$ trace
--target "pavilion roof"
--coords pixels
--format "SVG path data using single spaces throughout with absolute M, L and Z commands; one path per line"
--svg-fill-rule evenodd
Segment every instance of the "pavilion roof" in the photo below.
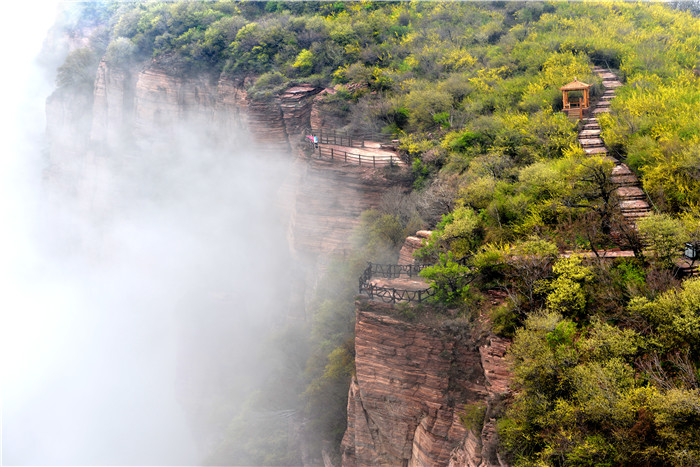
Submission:
M 560 90 L 565 91 L 583 90 L 588 88 L 592 86 L 590 85 L 585 83 L 577 80 L 576 78 L 575 80 L 561 87 Z

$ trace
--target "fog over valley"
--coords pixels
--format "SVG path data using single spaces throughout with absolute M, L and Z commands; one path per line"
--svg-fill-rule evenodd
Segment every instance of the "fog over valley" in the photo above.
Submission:
M 700 87 L 700 0 L 658 2 L 502 1 L 57 1 L 30 1 L 3 5 L 2 137 L 0 143 L 1 465 L 446 466 L 700 466 Z
M 53 90 L 51 67 L 37 62 L 39 38 L 44 38 L 55 13 L 39 23 L 27 20 L 33 9 L 27 5 L 22 23 L 33 48 L 17 53 L 18 86 L 23 90 L 7 120 L 15 124 L 3 168 L 4 251 L 3 336 L 3 464 L 10 465 L 198 465 L 240 403 L 269 375 L 261 353 L 277 323 L 291 313 L 288 275 L 292 274 L 286 220 L 279 191 L 291 166 L 289 154 L 259 150 L 243 128 L 231 128 L 221 137 L 196 115 L 166 115 L 168 127 L 139 127 L 116 145 L 84 145 L 86 126 L 52 125 L 48 140 L 44 133 L 44 102 Z M 92 115 L 91 100 L 79 101 L 80 94 L 65 101 L 74 112 Z M 210 404 L 220 420 L 203 420 L 197 405 Z M 55 12 L 55 5 L 43 7 Z

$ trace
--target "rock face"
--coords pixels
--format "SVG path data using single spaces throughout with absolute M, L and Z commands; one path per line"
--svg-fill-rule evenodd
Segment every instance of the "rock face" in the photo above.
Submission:
M 253 148 L 264 157 L 266 153 L 283 154 L 295 160 L 295 168 L 279 191 L 284 203 L 293 214 L 290 235 L 292 247 L 314 257 L 348 249 L 351 230 L 357 225 L 361 211 L 376 206 L 383 190 L 396 183 L 385 176 L 386 172 L 310 158 L 297 148 L 302 130 L 311 127 L 312 114 L 319 116 L 317 97 L 322 89 L 307 85 L 296 86 L 267 101 L 253 101 L 249 99 L 243 83 L 222 75 L 218 78 L 208 75 L 182 76 L 164 69 L 156 62 L 126 68 L 112 67 L 103 61 L 98 65 L 94 89 L 56 91 L 47 102 L 47 117 L 50 146 L 46 176 L 49 183 L 61 184 L 62 192 L 73 191 L 78 199 L 86 200 L 85 210 L 105 212 L 110 207 L 95 202 L 103 197 L 97 191 L 110 191 L 109 185 L 86 187 L 90 180 L 106 179 L 118 164 L 120 170 L 139 159 L 145 144 L 150 149 L 149 154 L 165 153 L 162 149 L 185 128 L 221 148 Z
M 301 134 L 303 130 L 311 127 L 311 114 L 314 102 L 314 97 L 323 89 L 307 85 L 293 87 L 286 90 L 280 97 L 280 105 L 288 134 Z
M 248 99 L 243 84 L 225 76 L 217 78 L 209 75 L 181 76 L 163 69 L 155 62 L 140 67 L 120 68 L 111 67 L 103 61 L 97 69 L 94 91 L 61 90 L 54 93 L 47 103 L 49 134 L 54 145 L 51 154 L 53 161 L 62 158 L 67 150 L 83 152 L 88 145 L 96 152 L 123 151 L 125 140 L 166 140 L 184 123 L 194 130 L 220 140 L 220 144 L 255 145 L 259 148 L 290 153 L 289 134 L 296 134 L 310 125 L 310 117 L 313 98 L 320 89 L 302 86 L 288 90 L 284 95 L 269 102 L 253 102 Z M 56 147 L 58 135 L 70 135 L 70 147 L 62 148 Z M 77 109 L 75 115 L 68 115 L 70 108 Z M 85 108 L 91 108 L 92 112 L 85 113 Z
M 403 265 L 411 265 L 416 263 L 416 260 L 413 255 L 419 249 L 423 246 L 423 242 L 430 237 L 432 231 L 422 230 L 417 232 L 415 236 L 411 236 L 407 237 L 399 253 L 399 257 L 398 264 Z
M 390 305 L 371 302 L 358 302 L 355 333 L 356 374 L 351 383 L 348 401 L 348 427 L 342 443 L 343 466 L 401 465 L 405 466 L 448 465 L 490 466 L 499 464 L 495 446 L 495 426 L 492 418 L 493 408 L 507 390 L 508 375 L 503 359 L 507 343 L 495 337 L 480 338 L 463 325 L 448 322 L 437 327 L 402 321 Z M 484 424 L 477 422 L 468 428 L 470 418 L 469 413 L 485 413 Z
M 384 169 L 377 169 L 312 157 L 300 158 L 296 161 L 295 179 L 289 184 L 293 191 L 287 195 L 293 204 L 293 245 L 297 250 L 319 256 L 327 255 L 333 252 L 341 254 L 349 253 L 349 242 L 353 230 L 360 222 L 360 215 L 363 210 L 377 207 L 384 191 L 391 186 L 403 182 L 391 178 Z

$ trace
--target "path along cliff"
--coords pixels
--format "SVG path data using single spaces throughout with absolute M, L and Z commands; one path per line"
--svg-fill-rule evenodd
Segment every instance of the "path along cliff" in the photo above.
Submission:
M 628 223 L 633 225 L 637 219 L 649 215 L 652 210 L 646 195 L 641 186 L 641 182 L 628 166 L 616 158 L 609 155 L 601 135 L 601 129 L 598 119 L 599 114 L 609 113 L 612 100 L 616 91 L 622 84 L 619 77 L 614 73 L 602 67 L 597 66 L 592 69 L 602 80 L 604 91 L 597 103 L 593 107 L 591 116 L 585 120 L 579 135 L 579 142 L 588 155 L 596 154 L 601 155 L 614 164 L 612 171 L 612 181 L 615 186 L 615 191 L 619 200 L 621 212 Z
M 351 232 L 358 225 L 361 211 L 377 206 L 383 192 L 392 186 L 405 184 L 399 165 L 375 167 L 309 154 L 301 140 L 302 131 L 313 123 L 323 122 L 318 100 L 322 89 L 306 85 L 294 86 L 267 100 L 250 99 L 246 90 L 248 83 L 223 76 L 217 77 L 206 75 L 183 76 L 161 67 L 155 62 L 129 67 L 113 67 L 102 61 L 98 67 L 94 88 L 82 91 L 59 89 L 47 101 L 47 128 L 50 142 L 45 173 L 46 183 L 61 192 L 72 192 L 84 212 L 102 216 L 112 211 L 118 197 L 110 175 L 136 162 L 139 153 L 147 144 L 155 154 L 163 153 L 181 128 L 192 128 L 219 148 L 248 148 L 260 158 L 284 157 L 293 164 L 279 190 L 278 203 L 287 217 L 289 246 L 302 265 L 314 277 L 329 253 L 342 253 L 349 249 Z M 315 278 L 306 281 L 313 285 Z

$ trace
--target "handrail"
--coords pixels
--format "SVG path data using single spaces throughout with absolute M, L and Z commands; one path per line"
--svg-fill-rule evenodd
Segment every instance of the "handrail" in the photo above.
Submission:
M 644 189 L 643 185 L 640 184 L 640 187 L 645 194 L 648 200 L 651 204 L 651 205 L 654 209 L 655 213 L 660 213 L 660 211 L 653 201 L 652 199 L 646 190 Z
M 379 264 L 369 262 L 366 271 L 369 270 L 372 277 L 373 276 L 388 278 L 396 278 L 407 275 L 410 277 L 416 276 L 425 268 L 429 266 L 425 264 L 410 264 L 406 265 L 394 264 Z
M 362 167 L 362 165 L 375 167 L 380 166 L 390 166 L 399 165 L 401 161 L 397 156 L 391 155 L 387 157 L 372 155 L 367 155 L 355 154 L 342 150 L 332 148 L 318 147 L 318 157 L 328 157 L 333 160 L 355 163 Z
M 359 141 L 388 142 L 397 139 L 391 135 L 388 135 L 383 133 L 371 132 L 358 132 L 342 131 L 332 128 L 325 128 L 321 127 L 319 128 L 312 128 L 309 130 L 315 134 L 323 134 L 329 137 L 343 137 L 345 138 L 352 137 L 354 141 Z
M 397 278 L 403 276 L 412 277 L 428 266 L 423 264 L 411 265 L 385 264 L 376 264 L 369 262 L 359 279 L 359 294 L 365 293 L 372 299 L 376 298 L 387 303 L 395 303 L 399 301 L 417 302 L 419 303 L 435 295 L 436 291 L 429 286 L 424 289 L 416 290 L 399 289 L 391 287 L 382 287 L 371 283 L 371 278 L 375 276 L 387 278 Z

